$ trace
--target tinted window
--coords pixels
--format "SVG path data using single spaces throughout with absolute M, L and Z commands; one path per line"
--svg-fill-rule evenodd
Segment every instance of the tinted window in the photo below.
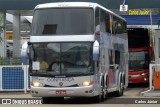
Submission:
M 89 8 L 63 8 L 59 9 L 55 8 L 53 9 L 46 9 L 36 10 L 34 14 L 33 25 L 32 31 L 32 35 L 68 35 L 78 35 L 89 34 L 93 34 L 94 32 L 94 19 L 93 15 L 94 15 L 93 9 Z
M 144 51 L 140 52 L 129 52 L 129 70 L 137 70 L 148 69 L 149 65 L 148 67 L 149 61 L 148 56 L 148 52 Z

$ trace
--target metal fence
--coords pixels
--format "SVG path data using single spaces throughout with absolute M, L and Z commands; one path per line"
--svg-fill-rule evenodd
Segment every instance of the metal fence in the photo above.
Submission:
M 28 65 L 13 65 L 9 66 L 5 65 L 7 66 L 0 66 L 0 91 L 24 91 L 26 93 L 29 89 L 30 91 L 30 81 L 28 69 Z

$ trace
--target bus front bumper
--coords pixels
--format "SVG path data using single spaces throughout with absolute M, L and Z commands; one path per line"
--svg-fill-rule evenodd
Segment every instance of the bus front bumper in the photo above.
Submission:
M 129 83 L 148 83 L 149 81 L 149 75 L 142 76 L 134 77 L 134 75 L 129 75 Z
M 60 88 L 46 87 L 33 87 L 32 85 L 31 90 L 31 92 L 33 97 L 91 97 L 96 96 L 98 95 L 98 91 L 94 91 L 93 88 L 93 86 L 79 87 L 64 87 L 62 88 L 58 87 Z

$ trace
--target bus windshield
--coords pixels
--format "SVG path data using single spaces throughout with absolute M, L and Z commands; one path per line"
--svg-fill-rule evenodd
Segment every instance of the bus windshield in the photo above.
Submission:
M 31 52 L 33 57 L 31 58 L 32 62 L 32 74 L 37 75 L 43 75 L 41 74 L 48 76 L 46 75 L 52 76 L 61 75 L 65 76 L 74 75 L 82 75 L 93 74 L 93 70 L 92 53 L 92 43 L 38 43 L 36 44 L 32 44 Z M 33 72 L 34 71 L 36 72 Z
M 92 8 L 51 8 L 47 9 L 39 9 L 35 10 L 34 15 L 32 27 L 32 35 L 35 36 L 39 36 L 44 35 L 42 36 L 49 35 L 86 35 L 93 34 L 94 32 L 94 12 Z
M 143 51 L 139 52 L 129 52 L 129 69 L 130 71 L 139 70 L 148 69 L 149 60 L 148 57 L 148 52 L 146 51 Z

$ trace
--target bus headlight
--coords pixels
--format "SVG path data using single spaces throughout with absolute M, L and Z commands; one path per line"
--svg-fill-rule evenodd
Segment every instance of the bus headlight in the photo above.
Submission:
M 31 85 L 35 87 L 39 87 L 43 86 L 43 84 L 38 82 L 31 82 Z
M 143 73 L 140 75 L 144 76 L 148 74 L 149 73 Z
M 89 86 L 94 84 L 94 82 L 92 81 L 85 81 L 80 85 L 85 86 Z

